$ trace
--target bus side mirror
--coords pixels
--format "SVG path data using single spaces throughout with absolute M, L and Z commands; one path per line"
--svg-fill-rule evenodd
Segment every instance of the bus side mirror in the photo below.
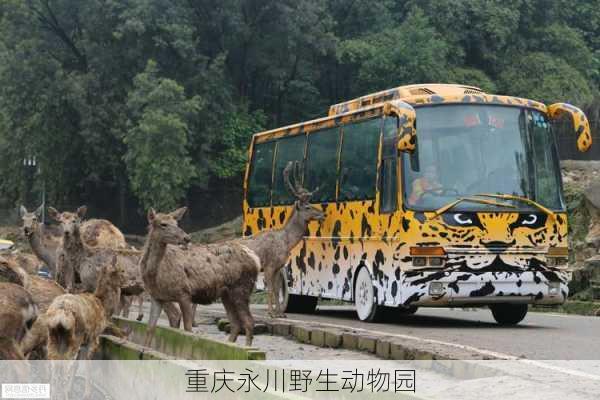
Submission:
M 416 113 L 413 107 L 403 101 L 395 100 L 384 104 L 384 108 L 383 111 L 386 116 L 395 115 L 398 119 L 398 138 L 397 147 L 398 151 L 412 153 L 415 151 L 417 142 L 416 131 Z
M 566 114 L 570 116 L 573 126 L 573 131 L 577 137 L 577 147 L 580 152 L 585 152 L 592 146 L 592 139 L 588 119 L 582 110 L 572 105 L 565 103 L 556 103 L 547 107 L 548 116 L 552 120 L 556 120 L 566 113 Z

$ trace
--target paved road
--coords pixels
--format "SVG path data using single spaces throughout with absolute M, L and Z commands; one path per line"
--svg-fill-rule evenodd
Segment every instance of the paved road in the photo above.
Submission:
M 419 309 L 415 315 L 399 317 L 392 321 L 388 320 L 384 323 L 365 323 L 358 320 L 352 308 L 345 306 L 320 306 L 314 315 L 288 314 L 288 319 L 312 321 L 337 325 L 349 328 L 358 328 L 394 334 L 398 334 L 468 346 L 501 354 L 540 360 L 600 360 L 600 318 L 569 315 L 530 312 L 522 323 L 514 327 L 501 327 L 495 323 L 488 309 L 469 310 L 455 309 Z M 256 315 L 264 315 L 264 306 L 253 306 Z

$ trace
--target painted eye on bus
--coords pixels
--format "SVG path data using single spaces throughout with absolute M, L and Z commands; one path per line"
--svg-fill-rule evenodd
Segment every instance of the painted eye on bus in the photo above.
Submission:
M 519 214 L 517 220 L 510 225 L 510 229 L 513 230 L 520 227 L 525 227 L 533 229 L 541 228 L 545 226 L 547 218 L 547 214 Z
M 473 226 L 477 226 L 481 227 L 481 223 L 476 213 L 451 213 L 447 214 L 443 214 L 442 217 L 444 221 L 447 225 L 454 226 L 469 227 Z
M 454 214 L 454 220 L 460 225 L 470 225 L 473 223 L 472 218 L 470 218 L 464 214 L 458 213 L 456 214 Z

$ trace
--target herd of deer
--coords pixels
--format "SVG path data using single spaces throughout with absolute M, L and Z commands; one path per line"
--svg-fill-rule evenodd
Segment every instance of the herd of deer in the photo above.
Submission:
M 103 332 L 123 336 L 127 336 L 111 323 L 111 316 L 122 313 L 127 317 L 132 299 L 137 296 L 140 304 L 139 321 L 143 318 L 141 307 L 144 293 L 151 298 L 151 310 L 145 345 L 150 346 L 161 311 L 165 311 L 172 327 L 178 328 L 182 318 L 185 331 L 192 331 L 196 304 L 209 304 L 220 299 L 225 308 L 231 327 L 229 341 L 234 342 L 243 329 L 247 345 L 252 345 L 254 320 L 249 307 L 250 299 L 259 272 L 263 270 L 268 294 L 268 311 L 272 317 L 284 316 L 275 295 L 280 272 L 294 247 L 301 241 L 309 222 L 323 219 L 323 212 L 309 204 L 312 193 L 303 188 L 297 179 L 290 180 L 290 172 L 298 168 L 298 164 L 290 162 L 283 171 L 285 183 L 296 199 L 292 213 L 282 228 L 263 232 L 248 238 L 242 238 L 216 244 L 202 245 L 191 244 L 191 238 L 177 225 L 187 208 L 181 208 L 169 213 L 159 213 L 150 208 L 147 217 L 149 226 L 145 244 L 141 252 L 128 247 L 122 233 L 107 220 L 84 220 L 87 207 L 81 207 L 74 212 L 59 212 L 52 207 L 48 207 L 48 215 L 60 225 L 51 226 L 38 222 L 43 208 L 30 213 L 22 206 L 20 210 L 24 233 L 34 253 L 48 268 L 54 280 L 45 279 L 16 258 L 0 257 L 0 359 L 90 359 L 99 344 L 99 337 Z

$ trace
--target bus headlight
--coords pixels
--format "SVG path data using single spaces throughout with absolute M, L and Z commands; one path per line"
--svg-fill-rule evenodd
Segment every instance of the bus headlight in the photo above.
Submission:
M 439 296 L 443 295 L 445 290 L 444 288 L 444 284 L 441 282 L 431 282 L 429 286 L 429 295 L 433 297 Z
M 413 257 L 412 263 L 413 261 L 413 266 L 418 267 L 422 267 L 426 266 L 426 257 Z
M 430 257 L 429 260 L 429 265 L 433 267 L 440 267 L 442 266 L 444 262 L 444 258 L 440 257 Z
M 564 267 L 566 268 L 568 264 L 568 258 L 566 257 L 547 257 L 547 262 L 548 266 L 553 267 Z
M 548 295 L 551 296 L 558 296 L 560 293 L 560 282 L 549 282 L 548 285 Z

